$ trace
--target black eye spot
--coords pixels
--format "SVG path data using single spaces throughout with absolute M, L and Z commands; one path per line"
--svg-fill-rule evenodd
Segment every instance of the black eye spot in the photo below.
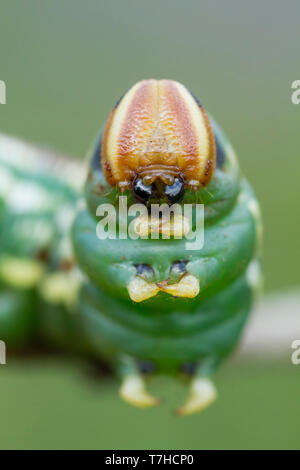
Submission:
M 154 373 L 156 369 L 156 368 L 155 364 L 151 361 L 141 360 L 139 360 L 137 361 L 139 370 L 142 374 L 147 374 Z
M 186 362 L 188 363 L 183 363 L 181 366 L 181 370 L 184 374 L 191 375 L 195 374 L 197 366 L 197 364 L 196 363 Z
M 136 200 L 145 204 L 148 202 L 151 197 L 153 193 L 153 186 L 151 185 L 148 186 L 144 184 L 142 178 L 136 178 L 133 183 L 132 190 L 133 195 Z
M 173 204 L 181 201 L 183 198 L 185 190 L 184 188 L 184 184 L 182 180 L 178 178 L 175 178 L 173 184 L 171 185 L 166 185 L 165 190 L 165 195 L 167 198 L 170 204 Z
M 154 277 L 154 271 L 152 267 L 150 265 L 146 264 L 137 264 L 135 265 L 136 269 L 136 274 L 141 277 L 148 281 L 152 281 Z
M 186 265 L 187 261 L 183 261 L 179 260 L 181 261 L 175 261 L 172 265 L 170 269 L 170 280 L 171 280 L 175 281 L 180 279 L 180 278 L 186 271 Z

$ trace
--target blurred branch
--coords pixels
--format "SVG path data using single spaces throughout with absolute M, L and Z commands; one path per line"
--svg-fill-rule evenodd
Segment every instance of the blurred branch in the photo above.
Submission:
M 282 294 L 270 295 L 261 300 L 250 317 L 237 355 L 282 357 L 285 354 L 292 354 L 291 344 L 296 339 L 300 339 L 300 292 L 292 291 Z
M 69 156 L 53 150 L 45 146 L 36 146 L 11 136 L 0 134 L 0 159 L 8 163 L 28 170 L 32 172 L 49 172 L 59 179 L 68 183 L 79 190 L 82 186 L 86 176 L 86 170 L 84 165 Z

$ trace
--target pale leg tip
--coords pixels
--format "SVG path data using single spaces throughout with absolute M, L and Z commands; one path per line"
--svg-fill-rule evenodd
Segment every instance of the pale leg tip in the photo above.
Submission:
M 144 408 L 155 406 L 161 403 L 161 399 L 151 396 L 145 389 L 145 385 L 143 379 L 138 375 L 130 375 L 125 378 L 123 382 L 119 392 L 122 399 L 126 402 L 132 405 L 137 407 Z
M 200 412 L 208 407 L 216 400 L 217 396 L 217 392 L 213 383 L 209 379 L 205 378 L 197 378 L 193 380 L 191 386 L 190 393 L 186 402 L 184 405 L 175 410 L 175 414 L 179 416 L 185 416 Z

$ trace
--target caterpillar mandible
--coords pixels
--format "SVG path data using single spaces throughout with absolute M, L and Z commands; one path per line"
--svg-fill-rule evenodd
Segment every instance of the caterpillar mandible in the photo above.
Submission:
M 260 283 L 260 253 L 261 223 L 258 204 L 252 189 L 241 173 L 232 146 L 216 123 L 199 102 L 184 86 L 171 80 L 144 80 L 134 85 L 116 104 L 90 152 L 86 183 L 81 185 L 86 172 L 83 167 L 54 158 L 42 158 L 44 152 L 28 148 L 4 136 L 0 137 L 0 215 L 1 233 L 0 256 L 1 296 L 0 309 L 0 339 L 7 342 L 8 348 L 25 348 L 36 340 L 91 358 L 102 359 L 110 363 L 121 379 L 120 394 L 125 401 L 137 406 L 146 407 L 158 404 L 159 400 L 148 392 L 145 386 L 147 375 L 166 374 L 175 378 L 188 377 L 190 390 L 185 404 L 177 409 L 178 414 L 185 415 L 202 410 L 215 400 L 217 393 L 210 377 L 236 346 L 251 308 L 256 290 Z M 160 214 L 154 221 L 147 216 L 156 204 L 168 207 L 202 204 L 204 213 L 204 242 L 200 250 L 186 249 L 186 237 L 194 223 L 174 213 L 167 224 Z M 140 216 L 133 217 L 129 210 L 124 219 L 116 218 L 116 224 L 103 239 L 98 237 L 99 207 L 112 207 L 116 216 L 120 215 L 120 203 L 125 197 L 128 210 L 138 203 L 144 210 Z M 125 222 L 138 236 L 120 236 Z

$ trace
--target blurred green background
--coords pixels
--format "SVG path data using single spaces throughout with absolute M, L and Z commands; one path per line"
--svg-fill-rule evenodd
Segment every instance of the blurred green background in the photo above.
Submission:
M 191 89 L 228 134 L 238 154 L 242 168 L 254 187 L 261 203 L 265 228 L 264 249 L 265 283 L 267 292 L 298 287 L 300 278 L 299 207 L 299 184 L 300 162 L 299 137 L 300 107 L 291 104 L 291 83 L 299 78 L 299 27 L 300 3 L 296 0 L 233 1 L 127 0 L 55 0 L 44 2 L 37 0 L 0 0 L 0 79 L 7 83 L 7 104 L 0 107 L 0 130 L 37 143 L 45 144 L 81 158 L 119 96 L 136 81 L 145 78 L 174 78 Z M 287 357 L 283 363 L 230 365 L 221 371 L 217 378 L 221 396 L 216 405 L 202 415 L 180 420 L 171 415 L 167 406 L 157 410 L 143 412 L 132 409 L 117 400 L 115 384 L 108 382 L 91 388 L 81 378 L 76 381 L 76 369 L 60 363 L 18 365 L 13 362 L 0 370 L 0 448 L 68 447 L 127 448 L 203 448 L 300 447 L 296 416 L 299 411 L 299 368 L 290 366 Z M 181 393 L 180 387 L 166 384 L 161 385 L 174 404 Z

